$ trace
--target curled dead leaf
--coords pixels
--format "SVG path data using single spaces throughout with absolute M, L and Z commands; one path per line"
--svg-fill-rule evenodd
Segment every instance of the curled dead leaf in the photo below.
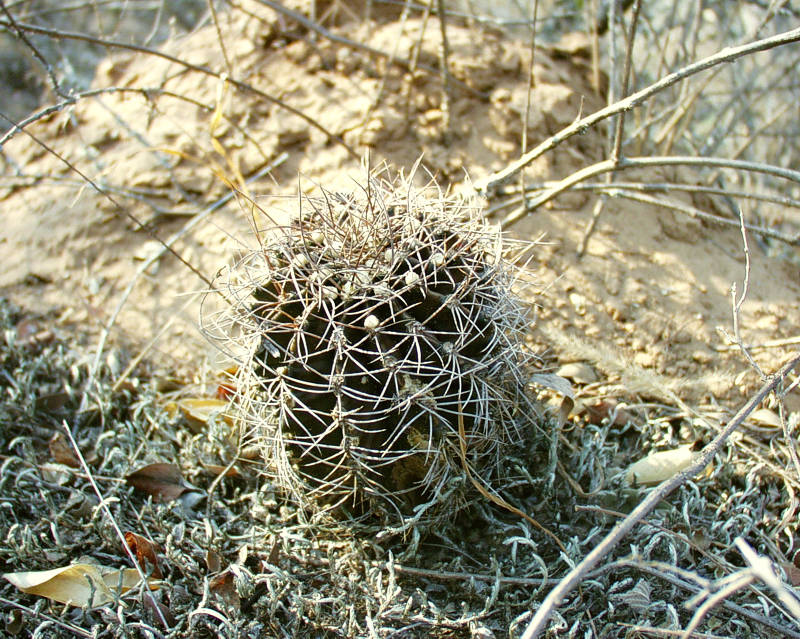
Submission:
M 229 567 L 223 572 L 213 577 L 209 581 L 209 591 L 214 594 L 218 595 L 222 599 L 229 605 L 237 609 L 241 607 L 241 600 L 236 588 L 234 580 L 235 575 Z
M 559 406 L 557 416 L 559 427 L 565 423 L 574 407 L 575 403 L 575 397 L 574 392 L 570 383 L 567 379 L 557 374 L 543 373 L 539 373 L 531 376 L 528 382 L 554 391 L 561 395 L 562 399 Z
M 653 453 L 631 465 L 627 471 L 626 476 L 627 482 L 645 485 L 657 484 L 681 472 L 691 465 L 697 458 L 698 452 L 693 451 L 694 444 L 686 444 L 674 449 Z
M 2 576 L 22 592 L 45 597 L 51 600 L 68 605 L 93 608 L 108 604 L 140 583 L 140 578 L 136 569 L 119 569 L 84 563 L 78 563 L 63 567 L 44 571 L 29 571 L 3 574 Z M 154 581 L 147 585 L 152 589 L 158 588 Z
M 158 500 L 168 502 L 177 498 L 189 489 L 185 482 L 180 470 L 176 465 L 168 463 L 154 463 L 143 467 L 125 477 L 127 483 L 137 489 L 145 492 Z
M 55 462 L 61 464 L 74 468 L 80 468 L 81 464 L 75 452 L 64 434 L 59 431 L 52 436 L 48 443 L 49 449 L 52 457 Z
M 145 571 L 152 570 L 152 576 L 156 579 L 162 579 L 162 574 L 158 563 L 157 554 L 158 548 L 153 542 L 135 533 L 129 531 L 124 534 L 125 541 L 131 551 L 134 555 L 141 568 Z
M 231 417 L 225 413 L 229 406 L 229 402 L 223 399 L 207 398 L 185 398 L 177 401 L 177 406 L 191 426 L 198 428 L 202 428 L 206 426 L 212 418 L 220 417 L 229 424 L 233 423 Z
M 596 382 L 598 379 L 597 375 L 592 367 L 585 363 L 579 362 L 573 362 L 561 366 L 556 374 L 562 377 L 569 379 L 578 384 L 590 384 Z

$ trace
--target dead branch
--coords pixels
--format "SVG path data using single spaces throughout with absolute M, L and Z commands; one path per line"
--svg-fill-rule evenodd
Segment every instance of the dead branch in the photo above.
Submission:
M 610 533 L 576 566 L 563 579 L 546 597 L 523 634 L 521 639 L 534 639 L 540 635 L 552 614 L 563 600 L 602 559 L 608 555 L 625 536 L 665 498 L 676 489 L 705 468 L 720 451 L 722 446 L 728 438 L 756 408 L 789 374 L 800 362 L 800 353 L 796 353 L 792 359 L 775 374 L 771 376 L 761 388 L 736 414 L 725 427 L 709 444 L 705 446 L 694 463 L 684 471 L 659 485 L 623 520 L 617 523 Z
M 688 77 L 721 64 L 730 62 L 747 55 L 800 41 L 800 27 L 774 36 L 736 47 L 728 47 L 711 56 L 698 61 L 666 76 L 647 87 L 595 113 L 580 119 L 549 138 L 505 168 L 474 184 L 475 189 L 480 193 L 490 193 L 509 180 L 517 173 L 540 156 L 574 135 L 613 115 L 630 110 L 646 101 L 650 97 Z

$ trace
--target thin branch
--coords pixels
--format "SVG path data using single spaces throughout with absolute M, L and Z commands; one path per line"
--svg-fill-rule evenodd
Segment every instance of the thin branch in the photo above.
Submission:
M 677 475 L 663 482 L 656 488 L 622 521 L 617 523 L 610 533 L 576 566 L 563 579 L 546 597 L 523 634 L 521 639 L 533 639 L 539 636 L 544 629 L 551 615 L 564 599 L 600 561 L 608 555 L 637 524 L 653 510 L 659 503 L 680 486 L 706 468 L 720 450 L 727 439 L 756 408 L 788 375 L 800 362 L 800 353 L 796 353 L 793 358 L 765 383 L 762 387 L 737 413 L 726 425 L 724 429 L 702 450 L 693 464 Z
M 635 0 L 631 22 L 630 29 L 628 33 L 623 71 L 621 94 L 624 97 L 628 95 L 630 80 L 632 57 L 632 52 L 636 35 L 636 31 L 641 7 L 641 0 Z M 626 111 L 624 110 L 617 115 L 614 137 L 612 145 L 611 158 L 615 162 L 619 160 L 621 153 L 622 139 L 624 127 L 624 123 Z
M 736 47 L 727 47 L 715 54 L 687 66 L 662 78 L 651 85 L 609 106 L 581 119 L 566 127 L 499 172 L 493 174 L 482 180 L 475 183 L 474 188 L 479 192 L 492 192 L 512 178 L 516 173 L 540 156 L 574 135 L 615 114 L 632 109 L 645 101 L 653 95 L 695 74 L 722 64 L 730 62 L 747 55 L 800 41 L 800 27 L 774 36 Z
M 532 9 L 531 32 L 530 57 L 527 76 L 527 85 L 525 109 L 522 126 L 521 143 L 521 151 L 523 155 L 527 152 L 528 142 L 528 131 L 530 115 L 532 92 L 536 85 L 535 74 L 536 31 L 537 27 L 538 5 L 538 0 L 534 0 Z M 525 176 L 524 172 L 520 172 L 520 188 L 523 193 L 525 192 Z
M 108 519 L 129 559 L 136 570 L 141 581 L 144 586 L 144 590 L 151 601 L 153 610 L 165 629 L 169 627 L 161 607 L 155 598 L 148 584 L 147 577 L 135 554 L 126 540 L 124 535 L 108 505 L 108 501 L 104 496 L 97 483 L 82 453 L 68 424 L 65 420 L 62 424 L 74 453 L 79 461 L 86 475 L 88 480 L 99 500 L 99 505 Z
M 17 23 L 18 27 L 24 31 L 48 36 L 58 39 L 64 39 L 88 42 L 110 48 L 117 48 L 159 57 L 192 71 L 220 79 L 222 74 L 206 66 L 193 64 L 165 52 L 142 46 L 115 41 L 96 37 L 82 33 L 70 32 L 46 28 L 31 24 Z M 339 136 L 330 131 L 316 120 L 281 100 L 276 98 L 248 83 L 229 76 L 226 80 L 242 91 L 246 91 L 277 105 L 300 118 L 332 140 L 338 143 L 354 158 L 360 158 L 359 154 Z M 0 26 L 9 28 L 10 24 L 0 19 Z
M 702 592 L 702 588 L 679 576 L 674 566 L 664 566 L 665 570 L 660 570 L 655 562 L 646 562 L 626 560 L 622 560 L 614 563 L 619 566 L 628 566 L 654 576 L 682 589 L 697 595 Z M 740 616 L 752 620 L 793 639 L 800 639 L 800 633 L 776 623 L 773 619 L 759 614 L 749 608 L 724 599 L 721 603 L 723 607 Z M 687 575 L 690 579 L 693 575 Z
M 233 76 L 234 72 L 232 63 L 228 55 L 218 18 L 214 0 L 206 0 L 212 17 L 216 32 L 219 45 L 225 64 L 228 76 Z
M 68 97 L 61 87 L 56 76 L 51 64 L 46 59 L 42 53 L 37 48 L 28 38 L 24 31 L 8 9 L 4 0 L 0 0 L 0 8 L 8 20 L 7 29 L 10 25 L 10 30 L 29 48 L 33 55 L 44 68 L 48 76 L 54 92 L 59 96 L 63 98 Z
M 427 569 L 394 564 L 393 568 L 399 573 L 406 574 L 429 579 L 434 579 L 444 581 L 466 581 L 473 580 L 492 583 L 497 581 L 502 585 L 550 586 L 557 584 L 559 580 L 555 578 L 540 578 L 516 577 L 476 573 L 460 572 Z
M 787 207 L 800 208 L 800 200 L 778 195 L 755 193 L 749 190 L 724 188 L 694 184 L 684 184 L 672 182 L 625 182 L 616 181 L 609 183 L 591 183 L 575 185 L 574 190 L 618 191 L 651 192 L 667 193 L 671 191 L 678 191 L 692 193 L 698 193 L 748 199 L 775 204 Z M 525 191 L 531 193 L 550 188 L 558 183 L 558 181 L 545 181 L 535 185 L 528 186 Z M 730 218 L 721 218 L 737 226 L 739 221 Z M 495 205 L 494 209 L 507 207 L 508 203 L 503 203 Z M 515 190 L 508 193 L 518 193 Z M 491 213 L 486 216 L 491 218 Z
M 40 138 L 25 130 L 24 132 L 36 143 L 61 161 L 71 170 L 79 176 L 97 192 L 111 202 L 115 208 L 116 212 L 128 218 L 141 230 L 147 233 L 150 237 L 163 245 L 163 241 L 149 225 L 143 223 L 127 208 L 118 202 L 113 196 L 66 158 Z M 207 285 L 213 287 L 211 281 L 202 273 L 172 248 L 168 246 L 167 250 Z M 0 111 L 0 117 L 14 126 L 18 125 L 12 120 Z
M 610 160 L 605 160 L 577 171 L 550 187 L 505 218 L 502 223 L 504 229 L 525 216 L 528 212 L 537 208 L 573 186 L 592 177 L 611 171 L 652 166 L 713 166 L 767 174 L 800 183 L 800 171 L 754 162 L 714 157 L 675 156 L 621 158 L 617 163 Z
M 788 346 L 800 345 L 800 336 L 790 337 L 792 338 L 770 340 L 757 344 L 753 344 L 746 346 L 750 350 L 763 350 L 773 348 L 780 348 Z M 739 348 L 739 344 L 725 344 L 716 347 L 716 350 L 723 352 L 731 350 L 735 350 Z
M 446 28 L 446 18 L 444 6 L 444 0 L 437 0 L 438 13 L 441 37 L 441 43 L 439 59 L 440 63 L 440 70 L 442 85 L 441 104 L 442 116 L 443 120 L 442 125 L 443 131 L 448 131 L 450 126 L 450 97 L 449 93 L 450 89 L 449 82 L 450 75 L 448 66 L 448 62 L 450 54 Z
M 610 195 L 669 209 L 696 219 L 702 219 L 714 224 L 741 227 L 741 222 L 734 220 L 714 215 L 692 206 L 676 200 L 668 199 L 661 199 L 640 193 L 633 193 L 626 190 L 612 187 L 608 189 L 602 189 Z M 780 241 L 790 245 L 800 244 L 800 231 L 791 236 L 767 227 L 744 224 L 744 228 L 759 235 Z
M 0 597 L 0 603 L 16 608 L 26 613 L 30 618 L 37 619 L 43 619 L 52 624 L 72 633 L 76 636 L 91 639 L 95 636 L 94 633 L 87 631 L 80 627 L 52 616 L 44 613 L 34 608 L 29 607 L 17 602 Z M 5 627 L 8 628 L 8 623 Z
M 29 125 L 48 117 L 78 103 L 82 99 L 99 96 L 104 94 L 123 93 L 133 93 L 141 95 L 146 101 L 151 102 L 153 96 L 168 97 L 183 101 L 209 112 L 214 112 L 214 107 L 193 98 L 187 95 L 174 92 L 157 87 L 124 87 L 114 86 L 86 90 L 74 93 L 59 103 L 45 107 L 31 114 L 23 120 L 14 123 L 0 139 L 0 152 L 5 144 Z M 260 144 L 246 129 L 223 113 L 222 118 L 255 147 L 264 159 L 265 163 L 269 161 L 269 155 L 262 149 Z
M 749 566 L 753 574 L 767 586 L 774 591 L 780 601 L 794 617 L 796 621 L 800 624 L 800 600 L 792 594 L 783 582 L 777 575 L 772 563 L 768 558 L 758 555 L 752 547 L 741 537 L 737 537 L 733 542 Z

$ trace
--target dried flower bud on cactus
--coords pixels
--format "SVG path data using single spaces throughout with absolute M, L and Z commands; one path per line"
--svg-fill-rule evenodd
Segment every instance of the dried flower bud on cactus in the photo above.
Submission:
M 377 514 L 384 522 L 398 522 L 416 513 L 416 520 L 450 517 L 462 507 L 474 490 L 465 471 L 491 487 L 503 482 L 505 457 L 530 443 L 535 434 L 536 408 L 526 392 L 533 357 L 522 339 L 529 325 L 524 305 L 511 290 L 518 270 L 506 260 L 499 232 L 485 223 L 477 212 L 450 198 L 414 193 L 409 184 L 391 185 L 371 176 L 365 190 L 349 195 L 326 193 L 318 199 L 303 199 L 301 215 L 222 276 L 220 290 L 232 305 L 221 315 L 222 341 L 238 346 L 239 360 L 236 401 L 250 441 L 262 449 L 266 472 L 302 503 L 346 507 L 352 512 Z

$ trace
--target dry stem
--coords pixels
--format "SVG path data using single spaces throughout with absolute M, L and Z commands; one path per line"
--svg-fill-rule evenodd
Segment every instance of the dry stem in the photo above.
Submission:
M 800 353 L 798 353 L 763 385 L 761 389 L 744 405 L 717 436 L 703 449 L 694 463 L 681 473 L 663 482 L 655 489 L 623 520 L 615 525 L 611 532 L 573 569 L 564 578 L 545 598 L 521 639 L 534 639 L 540 635 L 553 612 L 563 600 L 602 559 L 607 556 L 620 541 L 665 498 L 676 489 L 705 468 L 720 451 L 722 446 L 728 438 L 756 408 L 788 375 L 800 362 Z

